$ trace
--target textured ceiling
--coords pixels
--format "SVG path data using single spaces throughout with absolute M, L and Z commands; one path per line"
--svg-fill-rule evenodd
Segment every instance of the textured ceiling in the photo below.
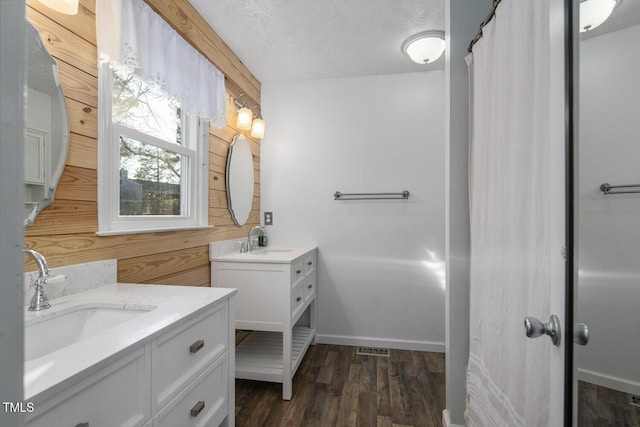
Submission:
M 193 0 L 189 0 L 193 6 L 260 81 L 265 82 L 368 75 L 423 71 L 444 68 L 444 56 L 432 64 L 420 65 L 412 63 L 399 49 L 403 41 L 415 33 L 427 30 L 444 30 L 444 0 Z
M 423 65 L 413 64 L 400 50 L 401 43 L 412 34 L 427 30 L 444 30 L 444 0 L 188 0 L 193 6 L 256 76 L 262 82 L 384 74 L 444 69 L 444 55 L 433 64 Z M 615 10 L 611 18 L 600 27 L 580 36 L 583 40 L 640 23 L 640 0 L 623 0 Z

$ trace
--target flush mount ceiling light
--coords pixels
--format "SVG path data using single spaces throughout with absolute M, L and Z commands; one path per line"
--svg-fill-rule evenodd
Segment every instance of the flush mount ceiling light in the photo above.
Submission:
M 432 30 L 430 31 L 425 31 L 414 35 L 410 37 L 402 43 L 401 50 L 413 61 L 419 64 L 425 64 L 434 62 L 441 56 L 445 48 L 445 35 L 443 31 Z
M 580 32 L 584 32 L 592 30 L 599 26 L 607 20 L 613 12 L 614 8 L 620 4 L 623 0 L 582 0 L 580 4 Z
M 39 0 L 39 2 L 52 9 L 58 12 L 69 15 L 73 15 L 77 14 L 79 0 Z

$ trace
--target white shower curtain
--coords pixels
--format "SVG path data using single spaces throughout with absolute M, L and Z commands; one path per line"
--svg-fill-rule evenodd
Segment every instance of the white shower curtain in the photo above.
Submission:
M 470 287 L 470 349 L 468 375 L 468 423 L 472 426 L 547 426 L 549 375 L 548 356 L 550 343 L 526 339 L 522 321 L 526 315 L 549 316 L 550 251 L 549 160 L 549 106 L 550 98 L 549 75 L 549 6 L 546 0 L 503 0 L 497 9 L 495 18 L 484 28 L 483 35 L 467 59 L 470 73 L 471 96 L 470 203 L 471 247 Z

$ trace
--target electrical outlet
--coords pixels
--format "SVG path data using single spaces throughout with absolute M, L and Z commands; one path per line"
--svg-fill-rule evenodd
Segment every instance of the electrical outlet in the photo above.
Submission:
M 264 212 L 264 225 L 273 225 L 273 213 L 271 212 Z
M 629 398 L 629 402 L 631 405 L 638 406 L 640 407 L 640 396 L 636 395 L 629 394 L 628 396 Z

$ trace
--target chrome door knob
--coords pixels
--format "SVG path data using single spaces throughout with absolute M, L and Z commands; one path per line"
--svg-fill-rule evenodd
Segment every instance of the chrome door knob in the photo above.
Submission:
M 524 320 L 525 332 L 527 337 L 534 338 L 544 335 L 548 335 L 555 346 L 559 346 L 561 341 L 561 333 L 560 320 L 556 314 L 550 316 L 549 322 L 545 323 L 533 317 L 527 316 Z
M 587 325 L 583 323 L 579 323 L 574 326 L 574 343 L 578 344 L 583 346 L 588 344 L 589 338 L 589 330 Z

